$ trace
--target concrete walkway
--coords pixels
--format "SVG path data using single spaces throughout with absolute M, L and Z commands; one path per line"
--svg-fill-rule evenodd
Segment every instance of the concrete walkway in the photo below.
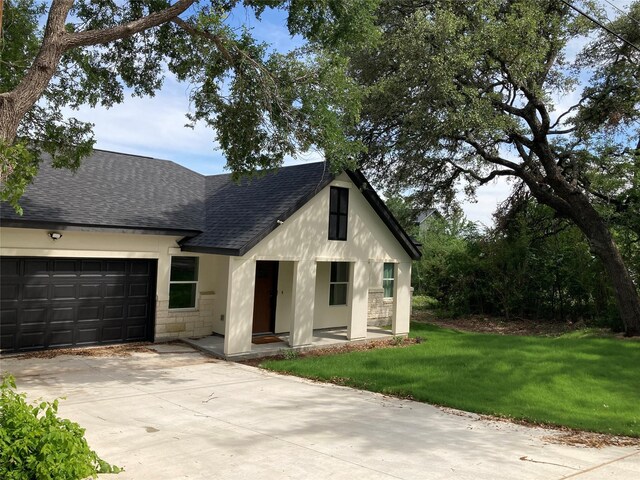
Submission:
M 150 353 L 132 353 L 129 357 L 61 356 L 49 359 L 2 358 L 0 368 L 15 375 L 19 390 L 28 392 L 30 399 L 64 397 L 59 412 L 86 427 L 89 444 L 106 460 L 125 467 L 126 471 L 116 476 L 103 476 L 112 480 L 137 479 L 354 479 L 537 479 L 620 480 L 640 478 L 640 451 L 635 448 L 579 448 L 545 442 L 542 438 L 555 432 L 484 420 L 459 412 L 449 413 L 429 405 L 268 373 L 252 367 L 214 360 L 182 345 L 159 345 Z
M 310 344 L 299 347 L 289 347 L 290 334 L 268 335 L 280 338 L 281 342 L 251 345 L 251 352 L 233 355 L 229 359 L 237 361 L 278 355 L 284 351 L 291 350 L 305 351 L 314 349 L 346 345 L 350 343 L 357 343 L 393 339 L 392 331 L 378 327 L 368 327 L 366 340 L 348 341 L 346 328 L 339 328 L 314 330 Z M 184 342 L 216 358 L 224 359 L 228 358 L 224 353 L 224 336 L 213 335 L 204 337 L 191 339 L 183 339 Z

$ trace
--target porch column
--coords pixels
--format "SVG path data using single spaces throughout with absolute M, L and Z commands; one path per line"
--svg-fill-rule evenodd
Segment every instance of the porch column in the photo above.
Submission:
M 410 325 L 411 279 L 411 262 L 396 264 L 395 276 L 394 301 L 392 323 L 392 331 L 393 335 L 404 335 L 408 334 Z
M 252 259 L 246 259 L 239 257 L 229 257 L 228 292 L 227 296 L 225 330 L 224 347 L 224 355 L 235 355 L 250 352 L 251 348 L 256 267 L 256 261 Z
M 291 347 L 296 347 L 311 344 L 313 332 L 314 310 L 316 282 L 316 260 L 301 260 L 294 263 L 293 282 L 293 302 L 291 328 L 289 343 Z
M 351 296 L 349 304 L 350 306 L 350 313 L 347 325 L 347 336 L 348 340 L 358 340 L 365 339 L 367 334 L 368 306 L 368 290 L 369 282 L 367 264 L 363 261 L 358 261 L 350 263 L 350 270 L 349 281 Z

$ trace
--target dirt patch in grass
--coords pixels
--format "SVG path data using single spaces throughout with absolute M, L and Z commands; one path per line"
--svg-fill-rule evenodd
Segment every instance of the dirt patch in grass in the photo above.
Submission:
M 439 405 L 433 405 L 448 414 L 469 418 L 478 421 L 484 421 L 500 423 L 510 423 L 524 426 L 530 428 L 537 428 L 549 431 L 549 434 L 541 437 L 544 442 L 552 444 L 558 444 L 590 448 L 602 448 L 611 446 L 624 447 L 635 447 L 640 448 L 640 438 L 584 431 L 574 429 L 560 425 L 535 422 L 507 417 L 473 413 Z
M 146 353 L 156 353 L 158 352 L 148 347 L 153 344 L 145 343 L 132 343 L 128 344 L 112 345 L 111 346 L 71 348 L 52 349 L 48 350 L 26 353 L 15 356 L 19 360 L 35 358 L 41 358 L 46 359 L 64 355 L 96 357 L 129 357 L 133 352 Z
M 561 444 L 575 446 L 580 446 L 588 448 L 600 448 L 612 446 L 623 447 L 633 447 L 640 448 L 640 439 L 631 437 L 611 435 L 591 432 L 570 430 L 555 434 L 542 437 L 542 440 L 548 443 Z
M 481 333 L 489 333 L 503 335 L 557 336 L 585 328 L 584 322 L 568 323 L 515 319 L 507 320 L 499 318 L 481 315 L 472 315 L 450 319 L 442 318 L 430 311 L 415 311 L 412 316 L 412 321 L 422 323 L 430 323 L 445 328 Z M 607 330 L 603 329 L 603 334 L 611 333 Z

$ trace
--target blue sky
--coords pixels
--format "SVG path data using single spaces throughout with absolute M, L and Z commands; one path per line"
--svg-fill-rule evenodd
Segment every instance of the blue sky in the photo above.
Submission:
M 189 111 L 189 86 L 176 81 L 172 76 L 168 76 L 162 89 L 152 98 L 127 97 L 124 102 L 109 109 L 99 107 L 94 109 L 86 107 L 71 113 L 76 118 L 94 123 L 96 148 L 172 160 L 200 173 L 213 174 L 224 172 L 225 160 L 215 141 L 215 132 L 203 125 L 196 125 L 193 129 L 185 128 L 186 121 L 185 113 Z M 242 9 L 237 9 L 230 20 L 233 24 L 246 23 L 251 26 L 256 37 L 270 44 L 275 50 L 286 51 L 300 45 L 300 39 L 291 38 L 286 28 L 283 13 L 278 11 L 267 11 L 259 22 Z M 492 222 L 491 216 L 497 205 L 507 197 L 510 187 L 507 180 L 501 178 L 479 189 L 476 202 L 469 202 L 460 195 L 465 213 L 469 219 L 489 226 Z M 320 155 L 314 152 L 301 155 L 286 162 L 290 164 L 321 160 Z M 616 17 L 616 10 L 604 1 L 600 0 L 600 4 L 605 7 L 610 18 Z M 609 0 L 619 8 L 625 8 L 631 0 Z M 558 100 L 560 104 L 570 105 L 573 99 L 569 96 Z M 574 48 L 579 49 L 580 44 L 575 44 Z

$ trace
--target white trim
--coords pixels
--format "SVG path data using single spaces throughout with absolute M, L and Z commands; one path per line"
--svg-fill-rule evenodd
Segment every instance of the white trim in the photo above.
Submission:
M 315 261 L 320 262 L 331 262 L 352 263 L 356 262 L 359 260 L 355 257 L 317 257 L 316 256 Z
M 356 186 L 351 182 L 340 180 L 334 180 L 328 185 L 330 186 L 352 189 Z
M 172 255 L 169 259 L 169 271 L 167 291 L 167 309 L 169 313 L 178 312 L 189 312 L 198 311 L 200 296 L 199 289 L 200 267 L 200 257 L 196 255 Z M 196 266 L 196 281 L 171 281 L 171 274 L 172 258 L 175 257 L 192 257 L 197 259 Z M 196 289 L 194 302 L 195 302 L 193 307 L 179 308 L 170 308 L 170 290 L 172 284 L 195 284 Z
M 345 263 L 348 265 L 347 280 L 345 281 L 331 281 L 331 266 L 330 264 L 329 278 L 328 301 L 329 307 L 340 307 L 349 306 L 350 295 L 351 289 L 350 285 L 350 281 L 352 270 L 352 262 L 337 261 L 332 263 Z M 346 285 L 345 303 L 341 304 L 331 304 L 331 285 Z
M 390 297 L 384 296 L 384 292 L 383 295 L 383 300 L 391 300 L 391 301 L 395 298 L 396 294 L 395 288 L 396 284 L 396 276 L 397 278 L 396 269 L 397 269 L 395 263 L 393 266 L 393 277 L 389 278 L 390 277 L 385 277 L 385 267 L 384 269 L 385 264 L 393 264 L 393 262 L 384 262 L 383 265 L 383 273 L 382 278 L 383 292 L 384 290 L 384 284 L 385 280 L 387 281 L 391 280 L 393 282 L 392 285 L 392 296 Z
M 256 255 L 250 258 L 256 261 L 288 261 L 292 262 L 301 260 L 301 258 L 297 256 L 289 256 L 267 255 Z

